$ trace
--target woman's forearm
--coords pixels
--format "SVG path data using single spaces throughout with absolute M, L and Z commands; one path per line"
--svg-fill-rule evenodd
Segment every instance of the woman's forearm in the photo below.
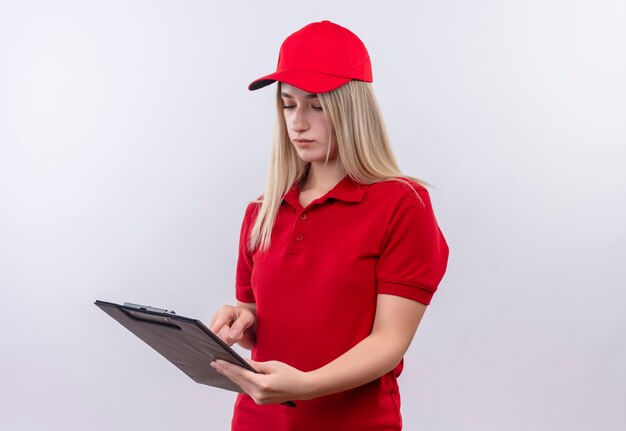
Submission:
M 377 317 L 372 333 L 351 349 L 333 361 L 318 369 L 307 373 L 310 380 L 310 390 L 306 398 L 312 398 L 350 389 L 370 382 L 392 370 L 401 360 L 409 346 L 425 310 L 426 306 L 420 303 L 397 297 L 387 297 L 387 295 L 379 295 Z
M 390 346 L 382 334 L 373 335 L 369 336 L 343 355 L 330 363 L 318 369 L 308 373 L 311 383 L 311 389 L 306 399 L 309 399 L 342 391 L 354 388 L 370 382 L 392 370 L 402 359 L 404 351 L 397 346 Z

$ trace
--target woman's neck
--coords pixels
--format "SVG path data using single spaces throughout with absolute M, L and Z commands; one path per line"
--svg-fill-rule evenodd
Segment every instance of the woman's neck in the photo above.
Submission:
M 340 182 L 345 175 L 344 170 L 338 162 L 336 160 L 326 163 L 311 163 L 307 176 L 304 182 L 300 187 L 299 200 L 302 206 L 306 208 L 311 202 L 323 196 Z
M 346 174 L 339 162 L 335 159 L 327 163 L 319 162 L 315 162 L 311 163 L 307 176 L 301 187 L 301 191 L 309 190 L 324 194 L 330 190 L 342 180 Z

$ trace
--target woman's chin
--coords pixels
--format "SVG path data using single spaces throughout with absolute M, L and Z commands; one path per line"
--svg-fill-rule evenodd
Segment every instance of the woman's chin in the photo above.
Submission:
M 297 154 L 298 156 L 303 162 L 315 164 L 316 163 L 333 163 L 337 158 L 332 156 L 327 159 L 326 153 L 320 154 L 314 154 L 310 152 L 302 151 L 298 151 Z
M 327 156 L 323 155 L 324 156 L 314 155 L 309 153 L 303 152 L 305 153 L 298 152 L 298 155 L 301 160 L 306 163 L 321 163 L 325 162 Z

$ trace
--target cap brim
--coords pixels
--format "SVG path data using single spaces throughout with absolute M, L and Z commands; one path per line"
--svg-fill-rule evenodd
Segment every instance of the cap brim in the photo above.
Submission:
M 310 93 L 322 93 L 331 91 L 345 84 L 351 80 L 350 78 L 339 77 L 318 72 L 303 70 L 286 70 L 267 75 L 252 82 L 247 88 L 252 91 L 265 87 L 277 81 L 289 84 Z

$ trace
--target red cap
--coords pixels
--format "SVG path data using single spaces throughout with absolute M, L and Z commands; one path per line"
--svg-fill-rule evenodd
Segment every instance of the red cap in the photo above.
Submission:
M 352 80 L 372 82 L 372 71 L 369 55 L 362 41 L 353 33 L 347 29 L 329 21 L 322 21 L 309 24 L 291 35 L 281 45 L 276 72 L 257 79 L 248 86 L 249 90 L 256 90 L 271 84 L 277 81 L 287 83 L 310 93 L 321 93 L 333 90 Z

